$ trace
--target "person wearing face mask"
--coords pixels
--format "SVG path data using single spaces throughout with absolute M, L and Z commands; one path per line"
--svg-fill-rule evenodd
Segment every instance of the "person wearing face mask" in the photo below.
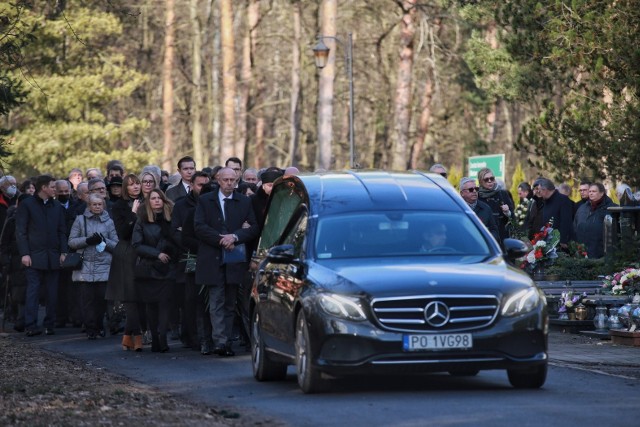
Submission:
M 17 187 L 16 179 L 13 176 L 7 175 L 0 177 L 0 228 L 4 225 L 7 216 L 7 212 L 8 208 L 15 205 L 19 194 Z
M 73 271 L 72 280 L 80 285 L 81 300 L 83 317 L 88 340 L 94 340 L 104 328 L 103 321 L 106 311 L 105 293 L 112 259 L 112 253 L 118 242 L 118 238 L 113 220 L 109 216 L 105 209 L 105 201 L 100 195 L 91 194 L 88 199 L 88 205 L 83 215 L 79 215 L 74 222 L 69 237 L 68 243 L 70 248 L 83 254 L 83 261 L 81 269 Z

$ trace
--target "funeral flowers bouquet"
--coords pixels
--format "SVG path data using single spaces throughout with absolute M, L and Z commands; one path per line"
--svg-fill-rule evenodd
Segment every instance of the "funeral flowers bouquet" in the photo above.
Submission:
M 519 239 L 522 239 L 526 237 L 525 223 L 526 217 L 532 202 L 533 202 L 533 199 L 524 198 L 515 208 L 511 218 L 508 223 L 510 230 L 511 237 Z
M 640 292 L 640 269 L 631 267 L 628 267 L 621 271 L 604 277 L 603 282 L 603 288 L 605 292 L 615 295 L 632 295 L 636 292 Z
M 553 228 L 553 218 L 551 218 L 548 223 L 543 226 L 539 232 L 535 233 L 533 238 L 530 242 L 531 248 L 530 252 L 524 257 L 519 259 L 521 268 L 531 274 L 538 268 L 551 265 L 558 256 L 556 252 L 556 247 L 560 240 L 560 234 L 559 230 Z

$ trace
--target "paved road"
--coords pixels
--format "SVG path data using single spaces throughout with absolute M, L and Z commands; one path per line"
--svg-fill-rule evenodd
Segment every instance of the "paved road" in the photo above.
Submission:
M 83 360 L 88 364 L 120 374 L 184 398 L 205 403 L 220 409 L 238 412 L 247 425 L 258 424 L 304 426 L 411 426 L 442 425 L 463 426 L 529 426 L 565 424 L 591 426 L 601 425 L 636 426 L 640 398 L 639 381 L 604 375 L 563 367 L 551 366 L 547 383 L 542 390 L 515 390 L 511 388 L 504 371 L 486 371 L 472 378 L 457 378 L 442 374 L 407 377 L 396 379 L 353 379 L 336 382 L 331 393 L 307 396 L 300 392 L 291 371 L 286 381 L 277 383 L 258 383 L 252 378 L 249 354 L 243 353 L 237 357 L 224 359 L 213 356 L 202 356 L 196 352 L 181 348 L 173 341 L 171 352 L 164 354 L 151 353 L 147 348 L 143 353 L 124 352 L 119 348 L 120 337 L 110 337 L 96 341 L 88 341 L 75 330 L 59 330 L 57 335 L 31 338 L 36 345 Z

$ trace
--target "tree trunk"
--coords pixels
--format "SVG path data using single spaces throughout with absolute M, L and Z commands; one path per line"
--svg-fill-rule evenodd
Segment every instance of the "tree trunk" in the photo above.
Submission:
M 233 17 L 231 0 L 220 0 L 220 21 L 222 64 L 223 98 L 223 129 L 220 150 L 220 163 L 233 156 L 242 156 L 243 153 L 238 153 L 235 144 L 235 102 L 237 87 L 235 71 L 235 57 L 233 27 Z
M 418 130 L 415 141 L 412 147 L 410 166 L 411 169 L 416 169 L 423 168 L 425 166 L 421 160 L 421 156 L 424 146 L 426 137 L 429 130 L 429 126 L 431 118 L 431 103 L 433 98 L 434 88 L 433 76 L 431 72 L 429 72 L 425 84 L 421 107 L 421 114 L 419 119 Z
M 250 104 L 251 87 L 254 78 L 253 73 L 254 41 L 257 36 L 258 25 L 260 16 L 260 4 L 259 0 L 249 0 L 246 13 L 247 17 L 247 26 L 243 40 L 241 83 L 239 88 L 240 94 L 237 128 L 236 150 L 246 162 L 248 154 L 247 150 L 248 138 L 248 111 Z
M 172 76 L 174 57 L 175 20 L 174 9 L 174 0 L 166 0 L 165 38 L 164 42 L 165 50 L 163 69 L 163 148 L 162 167 L 166 170 L 170 170 L 173 157 L 172 122 L 173 114 L 173 85 Z
M 400 60 L 398 64 L 398 74 L 396 86 L 394 126 L 395 134 L 395 144 L 393 152 L 392 169 L 397 170 L 406 170 L 409 163 L 408 159 L 409 133 L 411 115 L 412 93 L 412 75 L 414 58 L 414 48 L 415 20 L 416 10 L 415 6 L 416 0 L 402 0 L 403 16 L 401 22 L 400 45 Z
M 298 165 L 296 154 L 298 150 L 300 126 L 300 116 L 299 105 L 302 91 L 300 74 L 301 74 L 300 58 L 301 28 L 301 8 L 300 1 L 295 1 L 292 5 L 292 11 L 294 39 L 292 45 L 292 59 L 291 82 L 290 127 L 290 139 L 288 164 L 294 166 Z
M 486 119 L 487 132 L 486 141 L 490 147 L 495 140 L 497 133 L 497 128 L 500 100 L 496 98 L 492 103 L 487 114 Z M 495 21 L 491 21 L 488 25 L 485 36 L 485 39 L 490 46 L 494 50 L 498 48 L 497 31 L 497 26 Z
M 201 169 L 205 164 L 205 159 L 202 134 L 201 111 L 201 104 L 202 98 L 201 94 L 202 48 L 202 37 L 198 11 L 198 0 L 190 0 L 190 16 L 193 36 L 192 43 L 192 69 L 191 106 L 192 143 L 195 163 Z
M 318 106 L 318 139 L 316 167 L 327 170 L 331 169 L 332 164 L 331 160 L 332 154 L 332 126 L 333 104 L 333 90 L 335 74 L 335 66 L 336 42 L 332 39 L 326 37 L 323 41 L 330 50 L 327 64 L 320 72 L 319 83 Z M 337 0 L 323 0 L 320 13 L 321 29 L 322 36 L 336 37 Z

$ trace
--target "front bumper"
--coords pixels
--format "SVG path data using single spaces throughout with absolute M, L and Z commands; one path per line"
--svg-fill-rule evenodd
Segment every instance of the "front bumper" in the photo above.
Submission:
M 321 315 L 310 326 L 314 334 L 315 350 L 314 365 L 322 371 L 331 375 L 341 375 L 371 373 L 430 372 L 461 370 L 477 370 L 527 368 L 547 363 L 547 320 L 542 311 L 511 318 L 499 318 L 489 327 L 468 332 L 473 335 L 473 349 L 418 351 L 407 352 L 402 349 L 403 333 L 386 331 L 369 322 L 352 322 Z

